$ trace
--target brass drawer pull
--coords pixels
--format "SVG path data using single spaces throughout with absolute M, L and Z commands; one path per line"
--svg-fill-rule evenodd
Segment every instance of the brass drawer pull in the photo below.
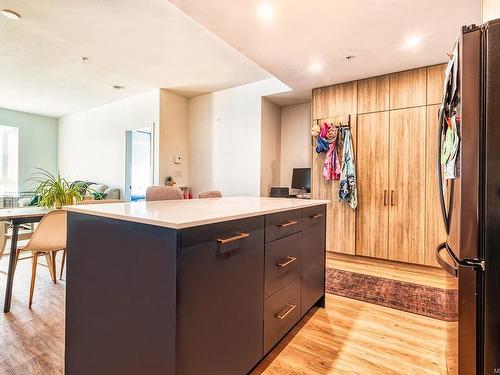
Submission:
M 278 319 L 282 320 L 292 312 L 296 307 L 296 305 L 291 304 L 287 304 L 286 309 L 286 311 L 283 311 L 277 314 L 276 317 Z
M 282 224 L 278 224 L 278 226 L 283 228 L 293 225 L 297 224 L 299 222 L 296 220 L 291 220 L 287 222 Z
M 216 241 L 221 244 L 225 244 L 239 240 L 249 237 L 250 234 L 248 233 L 241 232 L 240 234 L 226 239 L 217 239 Z
M 281 267 L 285 267 L 297 260 L 297 258 L 295 257 L 289 256 L 285 258 L 286 260 L 276 264 L 278 265 L 276 266 Z
M 391 190 L 390 202 L 391 206 L 395 206 L 397 203 L 397 199 L 395 198 L 397 198 L 395 190 Z
M 312 214 L 310 217 L 310 218 L 315 219 L 323 216 L 323 214 L 321 213 L 315 213 L 317 214 Z

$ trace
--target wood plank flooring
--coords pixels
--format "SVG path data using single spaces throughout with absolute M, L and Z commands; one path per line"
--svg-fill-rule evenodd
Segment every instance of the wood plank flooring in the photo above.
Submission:
M 446 323 L 441 321 L 337 296 L 326 295 L 327 309 L 314 308 L 264 360 L 252 374 L 278 375 L 293 374 L 445 374 L 444 343 Z M 0 374 L 18 375 L 43 374 L 63 374 L 64 338 L 64 281 L 53 284 L 45 267 L 39 267 L 32 311 L 28 309 L 28 292 L 30 272 L 30 260 L 20 262 L 15 278 L 12 311 L 8 314 L 0 313 Z M 329 255 L 328 264 L 340 268 L 347 267 L 354 272 L 377 272 L 377 276 L 399 278 L 420 281 L 426 285 L 444 285 L 438 269 L 413 270 L 400 264 L 382 264 L 365 259 L 347 259 Z M 3 303 L 8 256 L 0 260 L 0 298 Z
M 456 281 L 448 277 L 446 272 L 440 268 L 379 259 L 327 252 L 327 266 L 342 270 L 364 274 L 422 285 L 445 289 Z

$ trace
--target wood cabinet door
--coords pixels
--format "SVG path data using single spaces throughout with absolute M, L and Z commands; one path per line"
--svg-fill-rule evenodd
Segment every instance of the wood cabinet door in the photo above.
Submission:
M 316 154 L 314 141 L 312 147 L 312 165 L 311 188 L 312 197 L 316 199 L 326 199 L 332 201 L 327 210 L 327 238 L 326 247 L 328 251 L 350 254 L 355 254 L 355 224 L 356 210 L 351 209 L 347 203 L 338 203 L 338 196 L 339 181 L 325 181 L 322 175 L 323 164 L 325 159 L 325 153 Z M 335 122 L 344 121 L 348 115 L 351 115 L 351 132 L 353 136 L 353 143 L 355 158 L 356 160 L 356 121 L 357 99 L 357 81 L 353 82 L 315 89 L 312 95 L 312 119 L 328 119 Z
M 426 82 L 427 72 L 426 68 L 422 68 L 390 74 L 390 110 L 397 109 L 407 108 L 426 105 Z
M 426 151 L 426 203 L 425 218 L 426 222 L 425 231 L 424 260 L 424 264 L 438 267 L 439 266 L 435 258 L 435 250 L 438 245 L 446 240 L 446 232 L 441 212 L 439 197 L 439 189 L 437 181 L 437 151 L 438 143 L 437 139 L 438 123 L 438 115 L 439 105 L 427 106 L 427 112 Z
M 442 100 L 443 89 L 444 81 L 444 77 L 446 66 L 446 64 L 441 64 L 427 68 L 427 105 L 436 104 L 440 104 Z
M 389 164 L 389 249 L 388 254 L 390 259 L 420 264 L 424 264 L 425 202 L 425 177 L 426 107 L 415 108 L 390 111 L 390 138 L 389 145 L 390 149 Z
M 357 162 L 358 212 L 356 226 L 356 255 L 360 255 L 388 259 L 388 231 L 389 173 L 388 168 L 389 164 L 389 112 L 379 112 L 370 114 L 358 115 L 358 133 Z
M 357 87 L 358 97 L 357 104 L 358 114 L 389 110 L 389 75 L 382 76 L 358 81 L 358 89 Z

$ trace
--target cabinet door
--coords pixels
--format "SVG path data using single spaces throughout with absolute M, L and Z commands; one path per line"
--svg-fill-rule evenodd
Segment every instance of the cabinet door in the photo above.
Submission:
M 396 73 L 390 75 L 390 110 L 396 109 L 407 108 L 426 105 L 426 68 L 417 69 Z
M 394 111 L 390 112 L 390 130 L 389 183 L 390 194 L 389 199 L 389 259 L 424 264 L 423 248 L 424 244 L 425 222 L 425 139 L 426 107 L 419 107 Z
M 325 158 L 325 153 L 317 154 L 312 146 L 312 162 L 311 191 L 313 198 L 326 199 L 332 202 L 327 211 L 327 251 L 351 254 L 355 254 L 355 219 L 356 211 L 351 209 L 346 203 L 338 203 L 338 181 L 325 181 L 322 175 L 322 169 Z M 349 115 L 351 115 L 351 131 L 353 135 L 353 147 L 356 148 L 356 124 L 357 98 L 357 82 L 351 82 L 317 89 L 313 89 L 312 106 L 312 119 L 327 118 L 338 121 L 343 120 Z
M 326 206 L 309 207 L 303 210 L 303 217 L 304 223 L 302 235 L 302 274 L 301 297 L 301 315 L 303 315 L 325 294 L 325 244 Z
M 446 66 L 446 64 L 442 64 L 427 68 L 427 105 L 436 104 L 440 104 L 442 100 L 443 89 L 444 81 L 444 77 Z
M 186 229 L 181 232 L 181 247 L 179 253 L 179 260 L 177 282 L 178 293 L 177 336 L 177 374 L 246 374 L 261 359 L 263 347 L 264 265 L 264 217 L 253 218 L 238 220 Z M 216 239 L 226 239 L 242 232 L 249 233 L 248 237 L 237 240 L 221 245 Z
M 388 242 L 389 176 L 388 172 L 389 160 L 389 112 L 380 112 L 358 116 L 358 146 L 357 150 L 358 186 L 358 211 L 356 229 L 356 255 L 360 255 L 381 258 L 388 258 Z
M 425 232 L 426 238 L 424 248 L 424 264 L 434 266 L 439 266 L 436 261 L 435 256 L 435 250 L 438 244 L 446 241 L 446 232 L 442 217 L 439 198 L 439 189 L 437 181 L 437 170 L 436 163 L 438 146 L 437 141 L 438 115 L 439 105 L 427 106 L 426 160 L 426 210 L 425 214 L 426 220 L 426 227 Z
M 358 103 L 357 101 L 358 114 L 389 110 L 389 76 L 387 75 L 358 81 Z

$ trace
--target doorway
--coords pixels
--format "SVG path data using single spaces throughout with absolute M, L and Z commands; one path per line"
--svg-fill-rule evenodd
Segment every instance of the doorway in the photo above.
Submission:
M 126 131 L 126 150 L 125 191 L 125 200 L 130 201 L 145 200 L 146 187 L 153 185 L 153 127 L 144 128 Z

